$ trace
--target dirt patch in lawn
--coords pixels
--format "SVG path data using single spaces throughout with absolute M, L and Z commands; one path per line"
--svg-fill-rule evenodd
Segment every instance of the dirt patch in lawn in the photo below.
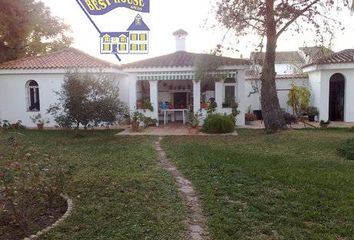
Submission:
M 185 235 L 185 239 L 192 240 L 203 240 L 208 239 L 208 233 L 206 229 L 206 218 L 204 215 L 200 206 L 199 199 L 194 189 L 192 184 L 189 180 L 185 178 L 177 168 L 167 157 L 165 151 L 161 148 L 161 144 L 162 137 L 159 137 L 159 140 L 155 143 L 155 147 L 160 157 L 160 162 L 161 166 L 171 174 L 174 178 L 180 192 L 181 197 L 184 203 L 188 210 L 188 218 L 186 219 L 187 231 Z
M 64 215 L 67 209 L 67 205 L 66 200 L 59 196 L 55 198 L 52 205 L 50 206 L 45 202 L 33 202 L 30 206 L 26 215 L 23 219 L 24 221 L 22 225 L 20 225 L 14 221 L 12 215 L 9 214 L 8 204 L 0 197 L 0 240 L 21 240 L 51 225 Z

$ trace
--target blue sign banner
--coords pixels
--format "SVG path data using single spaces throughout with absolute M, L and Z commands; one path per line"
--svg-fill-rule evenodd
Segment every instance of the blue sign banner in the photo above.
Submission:
M 90 15 L 102 15 L 107 13 L 116 8 L 120 8 L 121 7 L 140 12 L 144 12 L 146 13 L 150 12 L 150 0 L 80 0 L 82 4 Z

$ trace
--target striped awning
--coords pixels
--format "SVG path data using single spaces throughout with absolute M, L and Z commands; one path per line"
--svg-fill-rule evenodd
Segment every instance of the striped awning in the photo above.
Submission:
M 142 80 L 197 80 L 196 77 L 196 72 L 192 71 L 168 71 L 164 72 L 160 71 L 162 72 L 141 72 L 137 74 L 137 78 L 139 81 Z M 218 71 L 209 73 L 211 77 L 216 76 L 220 77 L 221 76 L 224 78 L 236 78 L 237 76 L 238 71 L 236 70 L 222 70 Z

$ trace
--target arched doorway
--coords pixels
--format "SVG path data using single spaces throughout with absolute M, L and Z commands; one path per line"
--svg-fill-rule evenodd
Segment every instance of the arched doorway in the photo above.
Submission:
M 330 79 L 329 101 L 329 120 L 332 121 L 344 121 L 344 110 L 345 100 L 344 102 L 345 96 L 345 79 L 343 75 L 339 73 L 335 73 Z

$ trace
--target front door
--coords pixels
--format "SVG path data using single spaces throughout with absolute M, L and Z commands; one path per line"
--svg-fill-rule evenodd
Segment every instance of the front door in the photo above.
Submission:
M 341 74 L 335 74 L 331 77 L 330 81 L 330 85 L 329 104 L 329 120 L 332 121 L 344 121 L 344 107 L 345 101 L 344 103 L 345 93 L 345 80 L 343 75 Z
M 179 93 L 174 93 L 174 108 L 179 109 L 186 109 L 187 107 L 187 93 L 185 92 L 177 92 Z

